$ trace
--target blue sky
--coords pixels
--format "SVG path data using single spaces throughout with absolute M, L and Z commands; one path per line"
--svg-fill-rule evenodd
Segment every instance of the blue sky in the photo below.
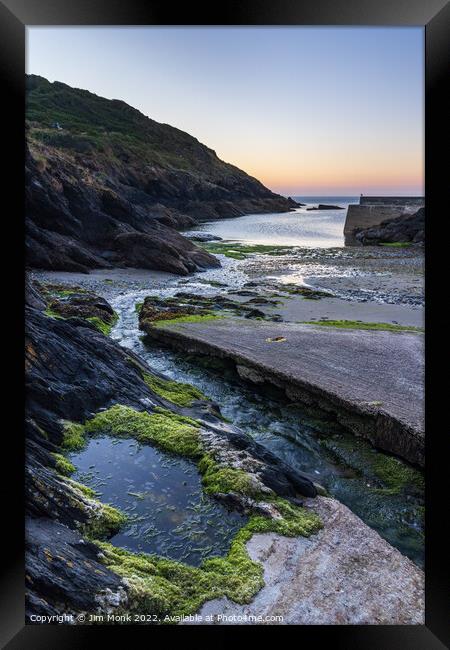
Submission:
M 185 130 L 215 150 L 222 159 L 237 165 L 275 190 L 287 194 L 422 194 L 424 171 L 424 28 L 317 28 L 313 27 L 259 28 L 162 28 L 34 27 L 27 29 L 27 72 L 89 90 L 104 97 L 122 99 L 154 119 Z

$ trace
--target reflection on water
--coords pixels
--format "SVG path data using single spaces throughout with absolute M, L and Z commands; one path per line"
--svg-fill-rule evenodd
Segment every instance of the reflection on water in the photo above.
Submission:
M 292 212 L 280 213 L 245 215 L 241 217 L 205 223 L 195 227 L 196 231 L 201 230 L 215 235 L 225 240 L 236 241 L 253 244 L 296 246 L 310 248 L 323 248 L 344 247 L 343 229 L 349 200 L 332 203 L 346 208 L 341 210 L 308 211 L 305 207 L 299 208 Z
M 102 502 L 111 504 L 126 513 L 129 518 L 125 528 L 109 541 L 114 544 L 132 551 L 162 555 L 197 566 L 206 558 L 227 553 L 232 539 L 239 528 L 245 524 L 246 518 L 234 512 L 229 512 L 215 500 L 204 494 L 201 487 L 201 481 L 195 464 L 185 459 L 171 456 L 150 446 L 140 445 L 131 439 L 119 440 L 104 436 L 92 438 L 83 450 L 70 454 L 70 459 L 77 469 L 73 478 L 98 491 Z

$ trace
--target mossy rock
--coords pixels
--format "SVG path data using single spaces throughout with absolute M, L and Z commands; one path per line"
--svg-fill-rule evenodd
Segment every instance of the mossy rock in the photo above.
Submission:
M 200 390 L 189 384 L 161 378 L 155 376 L 149 373 L 143 373 L 143 379 L 152 391 L 176 405 L 183 407 L 188 407 L 192 405 L 195 400 L 207 400 L 207 398 Z
M 290 537 L 301 536 L 307 537 L 316 532 L 322 527 L 321 519 L 310 511 L 290 504 L 282 499 L 275 499 L 274 503 L 282 516 L 278 520 L 260 516 L 252 516 L 246 525 L 236 534 L 226 557 L 208 559 L 199 567 L 192 567 L 170 559 L 143 554 L 135 554 L 103 542 L 97 542 L 103 552 L 103 562 L 108 568 L 126 579 L 130 592 L 129 611 L 140 611 L 144 609 L 161 618 L 161 622 L 174 622 L 163 619 L 167 617 L 180 617 L 195 613 L 204 602 L 217 598 L 226 597 L 240 604 L 249 603 L 259 590 L 264 586 L 263 567 L 249 557 L 246 544 L 255 533 L 273 532 Z

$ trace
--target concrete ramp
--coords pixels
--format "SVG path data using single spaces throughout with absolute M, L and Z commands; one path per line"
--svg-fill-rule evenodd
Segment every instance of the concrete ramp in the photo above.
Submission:
M 247 321 L 240 319 L 218 319 L 204 322 L 172 324 L 148 328 L 147 333 L 153 338 L 182 351 L 231 359 L 241 377 L 256 384 L 268 383 L 283 389 L 290 399 L 311 408 L 317 408 L 332 414 L 347 429 L 370 440 L 375 446 L 398 455 L 415 464 L 424 466 L 424 347 L 423 334 L 418 333 L 347 329 L 291 323 L 274 323 Z
M 199 624 L 238 624 L 354 625 L 424 625 L 424 574 L 418 567 L 392 547 L 343 505 L 333 499 L 319 497 L 305 504 L 319 514 L 325 526 L 319 533 L 310 537 L 287 538 L 271 533 L 254 535 L 246 545 L 251 559 L 263 564 L 265 585 L 251 603 L 242 605 L 225 598 L 206 602 L 198 612 Z

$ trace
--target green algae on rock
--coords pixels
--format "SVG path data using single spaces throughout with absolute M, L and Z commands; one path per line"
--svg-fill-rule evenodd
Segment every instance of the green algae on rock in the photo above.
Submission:
M 90 322 L 102 333 L 106 336 L 110 335 L 113 325 L 118 321 L 118 317 L 116 313 L 110 322 L 106 322 L 106 321 L 97 316 L 89 317 L 85 319 Z
M 47 307 L 44 312 L 48 317 L 59 319 L 65 319 L 73 317 L 79 317 L 90 323 L 99 331 L 106 336 L 110 335 L 112 327 L 118 321 L 118 315 L 112 308 L 106 300 L 87 290 L 80 290 L 76 287 L 70 287 L 63 289 L 59 289 L 50 288 L 43 294 L 47 303 Z M 65 286 L 63 285 L 48 285 L 51 287 Z
M 412 246 L 414 244 L 411 242 L 381 242 L 377 245 L 381 246 L 390 247 L 404 248 Z
M 189 457 L 197 457 L 202 454 L 198 429 L 198 424 L 193 420 L 184 416 L 180 416 L 161 408 L 150 414 L 145 411 L 138 411 L 130 407 L 122 405 L 115 405 L 104 411 L 99 412 L 84 424 L 80 425 L 84 433 L 92 434 L 105 433 L 120 437 L 131 437 L 144 444 L 146 443 L 155 444 L 167 451 Z
M 75 468 L 73 464 L 63 455 L 58 453 L 51 453 L 51 454 L 55 461 L 55 466 L 58 472 L 63 475 L 68 476 L 75 472 Z
M 325 326 L 346 329 L 380 330 L 387 331 L 393 331 L 424 332 L 423 328 L 419 327 L 395 324 L 391 323 L 369 322 L 346 320 L 319 320 L 317 321 L 303 321 L 302 324 Z
M 204 314 L 194 314 L 181 316 L 163 320 L 155 322 L 155 326 L 160 328 L 164 327 L 168 325 L 180 323 L 188 323 L 203 322 L 218 319 L 223 317 L 221 315 L 211 312 Z
M 101 502 L 97 497 L 97 493 L 89 487 L 75 481 L 69 479 L 68 483 L 73 491 L 81 494 L 84 498 L 85 506 L 84 511 L 87 517 L 87 521 L 79 526 L 81 532 L 90 539 L 95 540 L 100 540 L 107 539 L 120 530 L 127 520 L 127 516 L 119 510 L 111 505 Z
M 240 603 L 249 602 L 264 584 L 262 566 L 250 559 L 245 545 L 254 533 L 274 532 L 287 536 L 308 536 L 322 528 L 321 520 L 316 514 L 279 497 L 263 495 L 255 486 L 250 475 L 243 470 L 221 465 L 203 449 L 197 421 L 159 408 L 154 413 L 140 412 L 124 405 L 117 405 L 98 413 L 82 425 L 66 426 L 73 444 L 80 444 L 85 434 L 108 433 L 115 436 L 130 436 L 142 443 L 155 444 L 168 451 L 192 458 L 197 461 L 205 493 L 212 494 L 232 492 L 271 505 L 272 517 L 253 513 L 248 522 L 237 532 L 226 557 L 207 559 L 198 569 L 170 559 L 131 552 L 101 541 L 124 523 L 124 515 L 107 504 L 97 507 L 83 530 L 90 539 L 95 540 L 102 550 L 102 561 L 111 570 L 125 579 L 129 590 L 128 611 L 146 610 L 159 617 L 180 616 L 194 612 L 206 601 L 216 597 L 226 596 Z M 93 500 L 94 493 L 91 489 L 85 496 Z
M 396 458 L 385 454 L 377 454 L 373 465 L 373 469 L 376 475 L 386 486 L 391 493 L 396 494 L 404 490 L 415 490 L 423 493 L 425 486 L 423 474 L 413 467 L 408 465 Z
M 195 400 L 206 400 L 207 398 L 200 390 L 189 384 L 161 378 L 155 376 L 149 373 L 143 373 L 143 379 L 152 391 L 171 402 L 179 406 L 184 407 L 191 406 Z
M 238 260 L 245 260 L 249 255 L 260 254 L 274 256 L 290 253 L 296 247 L 281 245 L 245 244 L 241 243 L 223 242 L 206 242 L 200 244 L 202 248 L 213 254 L 222 254 L 230 258 Z
M 169 559 L 143 554 L 135 554 L 103 542 L 97 542 L 103 553 L 102 561 L 111 570 L 124 578 L 129 588 L 129 600 L 127 608 L 130 611 L 141 611 L 146 609 L 159 618 L 163 624 L 165 617 L 185 616 L 196 612 L 203 603 L 214 598 L 227 597 L 238 603 L 248 603 L 264 585 L 263 566 L 249 558 L 246 544 L 255 533 L 275 532 L 288 537 L 303 536 L 307 537 L 316 532 L 322 527 L 321 519 L 314 513 L 278 498 L 273 502 L 280 514 L 280 518 L 271 518 L 254 515 L 237 534 L 226 557 L 207 559 L 198 569 Z
M 381 494 L 398 495 L 401 491 L 422 495 L 424 488 L 424 477 L 422 472 L 418 469 L 398 458 L 373 449 L 361 440 L 346 438 L 339 436 L 334 436 L 330 438 L 325 438 L 320 441 L 322 446 L 328 450 L 334 457 L 366 477 L 370 481 L 375 483 L 373 489 Z
M 63 432 L 63 436 L 61 445 L 64 449 L 69 450 L 78 450 L 83 448 L 85 444 L 85 429 L 83 425 L 78 423 L 67 421 L 62 421 Z
M 254 498 L 263 497 L 260 489 L 256 487 L 249 474 L 243 470 L 230 467 L 224 467 L 217 463 L 210 454 L 205 454 L 198 463 L 198 468 L 202 476 L 202 482 L 204 487 L 204 491 L 209 494 L 228 493 L 233 492 Z
M 120 530 L 127 520 L 127 516 L 116 508 L 108 504 L 97 501 L 100 505 L 97 517 L 91 517 L 87 523 L 81 527 L 82 532 L 90 539 L 95 540 L 101 540 L 109 538 Z

